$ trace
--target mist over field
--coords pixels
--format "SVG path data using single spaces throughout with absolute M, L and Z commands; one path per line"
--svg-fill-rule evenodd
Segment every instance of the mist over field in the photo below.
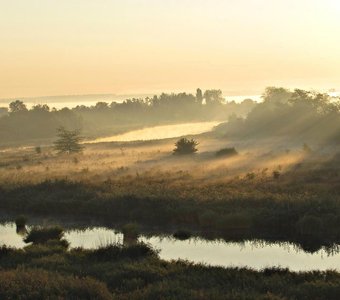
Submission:
M 177 271 L 178 275 L 190 268 L 199 278 L 207 276 L 206 272 L 220 272 L 212 266 L 222 266 L 225 274 L 232 272 L 250 272 L 230 269 L 230 265 L 252 268 L 262 277 L 269 271 L 284 275 L 288 270 L 275 269 L 279 265 L 287 266 L 292 271 L 328 270 L 332 266 L 338 271 L 340 210 L 338 177 L 340 126 L 340 100 L 334 95 L 298 89 L 293 90 L 277 87 L 269 87 L 263 92 L 260 103 L 247 98 L 241 102 L 226 102 L 221 90 L 197 90 L 195 94 L 173 93 L 109 103 L 99 102 L 92 106 L 81 105 L 71 108 L 52 109 L 45 103 L 28 108 L 22 100 L 11 101 L 0 117 L 1 150 L 0 173 L 1 207 L 4 213 L 1 217 L 0 231 L 4 245 L 1 249 L 0 263 L 11 272 L 3 276 L 37 276 L 33 270 L 26 274 L 16 268 L 16 261 L 11 260 L 25 250 L 25 264 L 31 268 L 37 267 L 31 260 L 31 251 L 43 251 L 62 257 L 69 254 L 67 268 L 74 266 L 79 254 L 74 249 L 82 246 L 83 265 L 92 257 L 105 262 L 104 270 L 112 267 L 112 259 L 130 269 L 130 260 L 147 260 L 155 266 L 170 259 L 185 259 L 198 263 L 208 263 L 202 274 L 190 265 L 183 264 Z M 92 284 L 103 284 L 96 293 L 110 298 L 110 291 L 117 283 L 105 283 L 111 276 L 106 274 L 104 280 Z M 57 294 L 68 295 L 76 290 L 61 283 Z M 144 276 L 132 271 L 129 276 L 143 280 Z M 52 284 L 49 278 L 52 273 L 43 274 L 43 279 Z M 245 274 L 244 278 L 248 281 L 254 274 Z M 1 293 L 7 296 L 11 289 L 4 289 Z M 161 292 L 172 294 L 174 287 Z M 131 293 L 139 300 L 138 289 Z M 181 296 L 187 290 L 179 286 Z M 79 282 L 80 288 L 91 283 Z M 338 284 L 336 276 L 330 284 Z M 318 275 L 308 275 L 318 281 Z M 221 294 L 222 285 L 215 290 Z M 113 275 L 124 279 L 124 274 Z M 68 277 L 73 274 L 68 268 Z M 49 265 L 52 258 L 46 258 Z M 91 261 L 91 268 L 97 267 Z
M 237 1 L 73 0 L 2 0 L 0 13 L 0 299 L 196 299 L 326 299 L 340 299 L 340 31 L 339 22 L 340 4 L 334 0 L 241 0 Z

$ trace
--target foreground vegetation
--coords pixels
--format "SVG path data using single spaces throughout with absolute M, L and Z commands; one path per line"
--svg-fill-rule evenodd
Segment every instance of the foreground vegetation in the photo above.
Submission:
M 256 271 L 248 269 L 213 267 L 202 265 L 196 265 L 183 261 L 166 262 L 159 259 L 157 252 L 144 244 L 138 244 L 127 247 L 116 245 L 111 245 L 95 250 L 89 250 L 79 249 L 67 250 L 67 246 L 56 243 L 52 240 L 41 243 L 35 243 L 21 250 L 17 250 L 5 247 L 0 248 L 0 299 L 7 299 L 155 299 L 329 299 L 337 299 L 340 292 L 340 274 L 334 271 L 293 273 L 286 269 L 265 269 L 261 271 Z

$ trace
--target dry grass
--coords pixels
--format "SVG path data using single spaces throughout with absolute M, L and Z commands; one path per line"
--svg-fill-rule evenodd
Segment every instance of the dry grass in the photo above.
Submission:
M 298 149 L 288 152 L 280 150 L 272 151 L 266 144 L 263 149 L 240 144 L 238 146 L 239 155 L 231 158 L 216 159 L 214 153 L 227 144 L 212 138 L 205 138 L 200 140 L 199 153 L 191 157 L 179 158 L 172 155 L 174 139 L 160 141 L 132 143 L 110 143 L 87 145 L 83 154 L 75 155 L 56 155 L 51 148 L 45 147 L 42 154 L 36 154 L 33 148 L 25 148 L 1 153 L 0 164 L 0 181 L 4 184 L 37 183 L 50 179 L 65 179 L 77 181 L 104 182 L 102 181 L 132 178 L 141 178 L 173 179 L 176 183 L 179 179 L 184 183 L 189 180 L 199 183 L 220 182 L 229 181 L 235 178 L 258 178 L 271 177 L 274 170 L 283 173 L 292 170 L 303 161 L 305 167 L 315 165 L 316 160 L 321 163 L 327 160 L 329 156 L 318 156 L 313 158 L 313 164 L 309 162 L 302 150 Z M 250 177 L 250 173 L 256 175 Z

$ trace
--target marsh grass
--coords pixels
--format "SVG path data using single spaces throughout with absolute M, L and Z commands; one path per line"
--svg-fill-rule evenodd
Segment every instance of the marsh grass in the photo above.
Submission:
M 275 268 L 267 268 L 259 271 L 243 268 L 223 268 L 191 263 L 184 261 L 175 261 L 167 262 L 158 258 L 157 251 L 144 244 L 140 244 L 128 247 L 112 245 L 96 250 L 73 249 L 69 251 L 47 245 L 32 245 L 23 250 L 12 250 L 0 251 L 0 297 L 6 299 L 111 299 L 258 299 L 338 299 L 340 288 L 340 274 L 334 271 L 321 272 L 317 271 L 294 273 L 287 269 Z
M 3 196 L 0 203 L 2 209 L 18 213 L 52 214 L 65 216 L 94 218 L 106 222 L 136 223 L 160 227 L 193 228 L 202 231 L 214 231 L 224 235 L 240 234 L 255 237 L 266 234 L 282 236 L 291 240 L 302 239 L 306 232 L 303 219 L 306 215 L 313 215 L 321 225 L 307 235 L 322 236 L 322 242 L 337 242 L 340 237 L 340 200 L 338 196 L 339 184 L 339 175 L 333 167 L 331 154 L 321 154 L 314 152 L 306 156 L 300 147 L 295 151 L 292 146 L 289 153 L 284 150 L 268 151 L 268 149 L 248 149 L 237 146 L 240 151 L 239 155 L 213 161 L 215 150 L 220 148 L 221 142 L 208 138 L 200 140 L 201 154 L 186 158 L 178 158 L 170 154 L 174 140 L 132 143 L 94 144 L 87 147 L 76 165 L 70 156 L 51 154 L 46 148 L 46 157 L 42 165 L 37 162 L 42 160 L 30 149 L 5 153 L 3 166 L 0 173 L 0 188 Z M 32 159 L 26 162 L 22 170 L 15 170 L 15 166 L 24 155 L 32 155 Z M 280 172 L 279 178 L 273 174 L 274 170 Z

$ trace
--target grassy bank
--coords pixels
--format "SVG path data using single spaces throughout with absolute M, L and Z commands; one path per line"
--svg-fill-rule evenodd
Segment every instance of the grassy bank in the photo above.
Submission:
M 89 250 L 77 249 L 68 251 L 64 247 L 52 244 L 32 245 L 22 250 L 15 250 L 4 247 L 0 248 L 0 298 L 5 299 L 17 298 L 24 299 L 62 299 L 66 298 L 79 299 L 329 299 L 337 299 L 340 292 L 340 274 L 332 271 L 322 272 L 315 272 L 293 273 L 286 269 L 265 269 L 261 271 L 256 271 L 248 269 L 211 267 L 202 265 L 195 265 L 182 261 L 165 262 L 159 259 L 157 253 L 146 245 L 140 244 L 128 247 L 116 246 L 109 246 L 95 250 Z
M 43 148 L 40 154 L 31 149 L 24 149 L 2 153 L 0 169 L 0 210 L 16 215 L 25 214 L 51 215 L 93 219 L 104 225 L 123 223 L 137 223 L 162 230 L 169 227 L 174 230 L 198 231 L 224 238 L 271 238 L 299 242 L 305 250 L 313 251 L 322 246 L 331 246 L 340 241 L 340 189 L 338 167 L 340 159 L 333 148 L 331 153 L 305 151 L 299 148 L 282 151 L 282 142 L 264 144 L 257 147 L 240 144 L 237 148 L 239 154 L 229 158 L 216 157 L 216 150 L 225 148 L 225 142 L 211 137 L 200 138 L 199 154 L 187 157 L 179 157 L 171 154 L 174 140 L 131 143 L 89 145 L 81 156 L 57 155 L 48 148 Z
M 340 201 L 332 182 L 308 183 L 309 178 L 304 178 L 304 183 L 294 185 L 292 181 L 283 179 L 279 181 L 270 179 L 260 181 L 244 179 L 237 179 L 223 183 L 213 182 L 199 185 L 191 181 L 158 175 L 158 177 L 129 177 L 97 183 L 58 180 L 46 181 L 36 184 L 26 184 L 11 186 L 2 186 L 0 206 L 1 210 L 21 214 L 29 214 L 65 216 L 100 220 L 104 224 L 112 224 L 122 222 L 132 222 L 160 228 L 172 226 L 178 229 L 192 229 L 205 232 L 216 232 L 222 237 L 262 238 L 268 236 L 279 237 L 302 244 L 305 249 L 312 251 L 323 245 L 331 245 L 340 241 Z M 328 184 L 332 189 L 327 189 Z

